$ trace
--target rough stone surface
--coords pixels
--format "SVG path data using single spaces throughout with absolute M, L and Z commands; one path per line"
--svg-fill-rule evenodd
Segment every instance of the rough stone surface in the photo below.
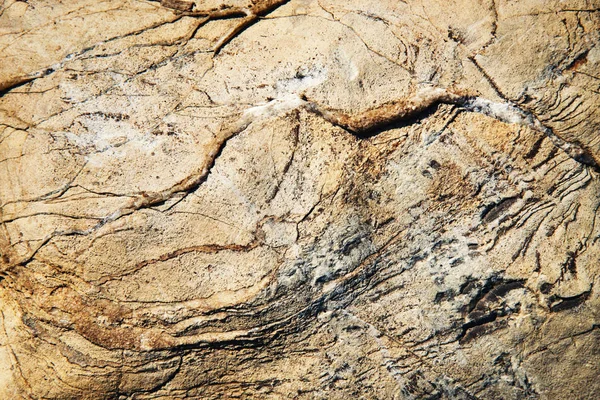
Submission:
M 595 221 L 600 205 L 600 0 L 281 0 L 111 1 L 5 0 L 0 2 L 0 319 L 0 399 L 597 399 L 600 392 L 600 224 Z

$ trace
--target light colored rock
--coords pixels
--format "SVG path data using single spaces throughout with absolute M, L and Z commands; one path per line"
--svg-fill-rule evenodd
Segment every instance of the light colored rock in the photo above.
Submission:
M 1 269 L 0 398 L 99 399 L 253 398 L 262 399 L 593 399 L 600 390 L 599 225 L 595 218 L 600 205 L 600 1 L 341 1 L 337 0 L 243 1 L 10 1 L 0 4 L 0 140 Z

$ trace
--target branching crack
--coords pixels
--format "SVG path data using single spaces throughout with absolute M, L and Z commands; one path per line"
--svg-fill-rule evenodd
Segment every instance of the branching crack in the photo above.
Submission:
M 591 167 L 595 172 L 600 172 L 600 164 L 586 147 L 580 143 L 568 142 L 557 135 L 550 127 L 546 126 L 531 112 L 523 109 L 514 103 L 509 101 L 501 103 L 491 101 L 478 96 L 474 96 L 466 94 L 455 94 L 440 88 L 426 88 L 418 92 L 410 98 L 386 103 L 378 107 L 352 115 L 336 110 L 328 109 L 311 101 L 304 97 L 308 110 L 322 117 L 327 121 L 348 131 L 359 137 L 369 137 L 390 126 L 417 116 L 440 104 L 450 104 L 459 106 L 468 111 L 483 114 L 506 123 L 514 123 L 525 126 L 542 133 L 550 139 L 556 147 L 563 151 L 571 158 L 579 163 Z
M 191 36 L 192 37 L 199 28 L 210 21 L 228 19 L 242 19 L 230 32 L 219 39 L 213 50 L 215 56 L 229 43 L 236 37 L 258 21 L 262 17 L 270 13 L 291 0 L 268 0 L 255 2 L 249 7 L 232 7 L 218 8 L 207 10 L 193 10 L 194 5 L 184 1 L 174 0 L 162 0 L 161 4 L 180 12 L 177 18 L 188 17 L 199 18 L 199 22 Z
M 142 192 L 133 197 L 130 201 L 128 205 L 103 218 L 91 228 L 83 230 L 56 231 L 45 237 L 35 249 L 23 259 L 15 262 L 13 265 L 24 265 L 33 259 L 40 249 L 50 242 L 54 237 L 75 236 L 86 236 L 98 230 L 107 224 L 133 213 L 138 210 L 161 204 L 168 200 L 175 195 L 181 193 L 188 194 L 196 190 L 206 180 L 218 157 L 219 157 L 229 140 L 247 128 L 251 121 L 249 117 L 245 116 L 231 126 L 222 129 L 218 137 L 214 139 L 212 150 L 208 155 L 202 166 L 198 168 L 196 172 L 183 179 L 168 189 L 160 192 Z M 59 191 L 59 194 L 68 191 L 69 184 L 64 189 Z

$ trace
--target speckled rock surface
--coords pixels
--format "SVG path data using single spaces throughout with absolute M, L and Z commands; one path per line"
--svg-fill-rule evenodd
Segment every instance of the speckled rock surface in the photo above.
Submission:
M 600 1 L 421 0 L 111 1 L 3 0 L 0 5 L 0 399 L 596 399 L 600 390 L 599 205 L 600 201 Z

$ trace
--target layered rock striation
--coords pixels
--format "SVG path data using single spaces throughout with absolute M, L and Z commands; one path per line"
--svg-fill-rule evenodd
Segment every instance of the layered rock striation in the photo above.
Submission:
M 298 0 L 110 1 L 5 0 L 0 8 L 0 397 L 8 399 L 595 399 L 600 390 L 599 210 L 600 194 L 600 1 L 429 0 L 385 1 Z

